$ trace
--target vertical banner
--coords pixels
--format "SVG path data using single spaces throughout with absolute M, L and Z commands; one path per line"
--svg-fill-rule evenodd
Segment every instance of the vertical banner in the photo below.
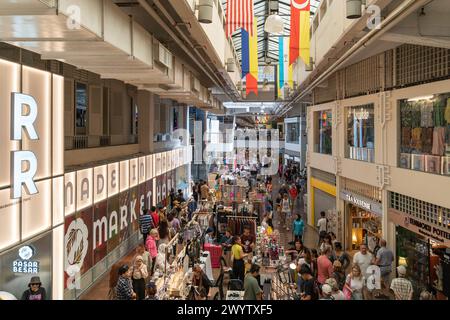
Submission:
M 279 48 L 278 63 L 279 61 L 278 68 L 278 96 L 282 96 L 282 89 L 284 86 L 284 76 L 285 72 L 284 59 L 284 37 L 280 36 L 279 39 Z
M 112 252 L 119 244 L 119 227 L 120 229 L 119 220 L 119 195 L 116 195 L 108 199 L 108 220 L 109 224 L 108 233 L 108 246 L 107 244 L 108 253 Z
M 131 189 L 130 190 L 130 201 L 129 205 L 130 227 L 131 234 L 133 234 L 137 231 L 139 230 L 139 218 L 141 209 L 139 195 L 140 195 L 139 188 L 140 187 L 135 187 Z
M 305 64 L 309 64 L 310 52 L 310 0 L 291 0 L 291 30 L 290 43 L 289 64 L 292 65 L 296 61 L 298 57 L 301 57 Z
M 74 274 L 81 275 L 83 274 L 91 268 L 93 264 L 93 242 L 92 238 L 93 208 L 89 207 L 71 216 L 65 218 L 65 224 L 64 248 L 65 264 L 64 263 L 65 270 L 65 288 L 67 288 L 69 277 L 75 281 L 75 278 L 71 278 L 73 274 L 69 275 L 68 272 L 70 270 L 74 271 Z
M 120 230 L 119 235 L 120 233 L 120 238 L 119 242 L 125 241 L 129 236 L 131 236 L 130 228 L 129 209 L 130 195 L 130 191 L 128 189 L 127 191 L 121 192 L 119 195 L 119 222 Z
M 155 179 L 151 179 L 146 182 L 146 193 L 145 202 L 148 209 L 151 209 L 152 206 L 155 206 L 154 197 L 154 187 L 153 187 Z
M 93 234 L 92 238 L 93 243 L 94 259 L 94 265 L 101 261 L 107 254 L 108 230 L 108 222 L 107 205 L 107 201 L 103 201 L 94 205 L 94 213 Z

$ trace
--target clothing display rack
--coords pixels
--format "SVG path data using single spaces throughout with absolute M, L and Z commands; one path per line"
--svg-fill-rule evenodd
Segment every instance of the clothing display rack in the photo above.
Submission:
M 256 221 L 257 217 L 239 216 L 227 216 L 227 228 L 231 230 L 233 235 L 239 235 L 243 234 L 245 226 L 249 226 L 252 235 L 256 235 Z

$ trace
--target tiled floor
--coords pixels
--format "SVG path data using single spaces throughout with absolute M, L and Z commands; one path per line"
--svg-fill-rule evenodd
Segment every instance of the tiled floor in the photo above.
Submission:
M 103 277 L 94 284 L 88 292 L 81 296 L 80 300 L 104 300 L 108 299 L 109 285 L 109 271 Z M 126 264 L 130 266 L 132 265 L 132 262 L 135 256 L 135 250 L 133 250 L 120 260 L 120 264 Z

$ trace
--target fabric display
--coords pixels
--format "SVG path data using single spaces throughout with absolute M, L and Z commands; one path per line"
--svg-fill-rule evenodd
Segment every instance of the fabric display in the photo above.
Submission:
M 433 104 L 430 102 L 426 102 L 428 103 L 424 103 L 421 107 L 421 127 L 427 128 L 434 127 L 433 118 Z
M 425 153 L 429 154 L 432 152 L 433 138 L 433 128 L 431 127 L 426 127 L 428 128 L 423 128 L 422 133 L 422 151 Z
M 400 166 L 407 169 L 411 160 L 412 162 L 412 169 L 419 170 L 426 170 L 427 172 L 441 174 L 439 173 L 447 174 L 446 165 L 448 161 L 444 156 L 450 156 L 450 98 L 448 94 L 438 96 L 431 101 L 421 101 L 413 102 L 405 100 L 400 102 L 401 130 Z M 442 164 L 444 167 L 444 172 L 440 172 Z M 407 158 L 409 153 L 412 157 L 411 159 Z
M 420 127 L 415 127 L 412 131 L 411 147 L 417 151 L 417 152 L 421 152 L 422 150 L 422 128 Z
M 411 127 L 416 128 L 421 127 L 421 120 L 422 120 L 420 104 L 419 103 L 415 103 L 411 105 Z
M 446 125 L 445 120 L 445 115 L 447 104 L 447 99 L 442 98 L 438 98 L 434 103 L 433 108 L 433 114 L 434 126 L 437 127 L 442 127 Z
M 403 127 L 401 132 L 402 132 L 401 142 L 402 150 L 405 152 L 409 152 L 411 151 L 411 147 L 412 129 L 409 127 Z
M 249 226 L 251 234 L 256 236 L 256 220 L 252 218 L 230 217 L 228 217 L 227 224 L 233 235 L 239 235 L 243 234 L 245 226 Z
M 450 98 L 448 98 L 447 101 L 447 103 L 444 116 L 446 121 L 449 126 L 450 124 Z
M 445 134 L 446 128 L 444 127 L 435 127 L 433 133 L 433 141 L 432 154 L 435 155 L 440 155 L 438 156 L 444 155 L 445 151 Z

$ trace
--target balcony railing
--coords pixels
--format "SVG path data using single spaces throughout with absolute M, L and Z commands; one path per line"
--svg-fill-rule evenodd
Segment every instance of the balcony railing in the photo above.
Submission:
M 138 135 L 120 136 L 115 136 L 105 135 L 101 136 L 91 135 L 78 135 L 76 136 L 65 136 L 65 150 L 77 150 L 81 149 L 102 147 L 123 145 L 130 144 L 134 144 L 138 143 Z

